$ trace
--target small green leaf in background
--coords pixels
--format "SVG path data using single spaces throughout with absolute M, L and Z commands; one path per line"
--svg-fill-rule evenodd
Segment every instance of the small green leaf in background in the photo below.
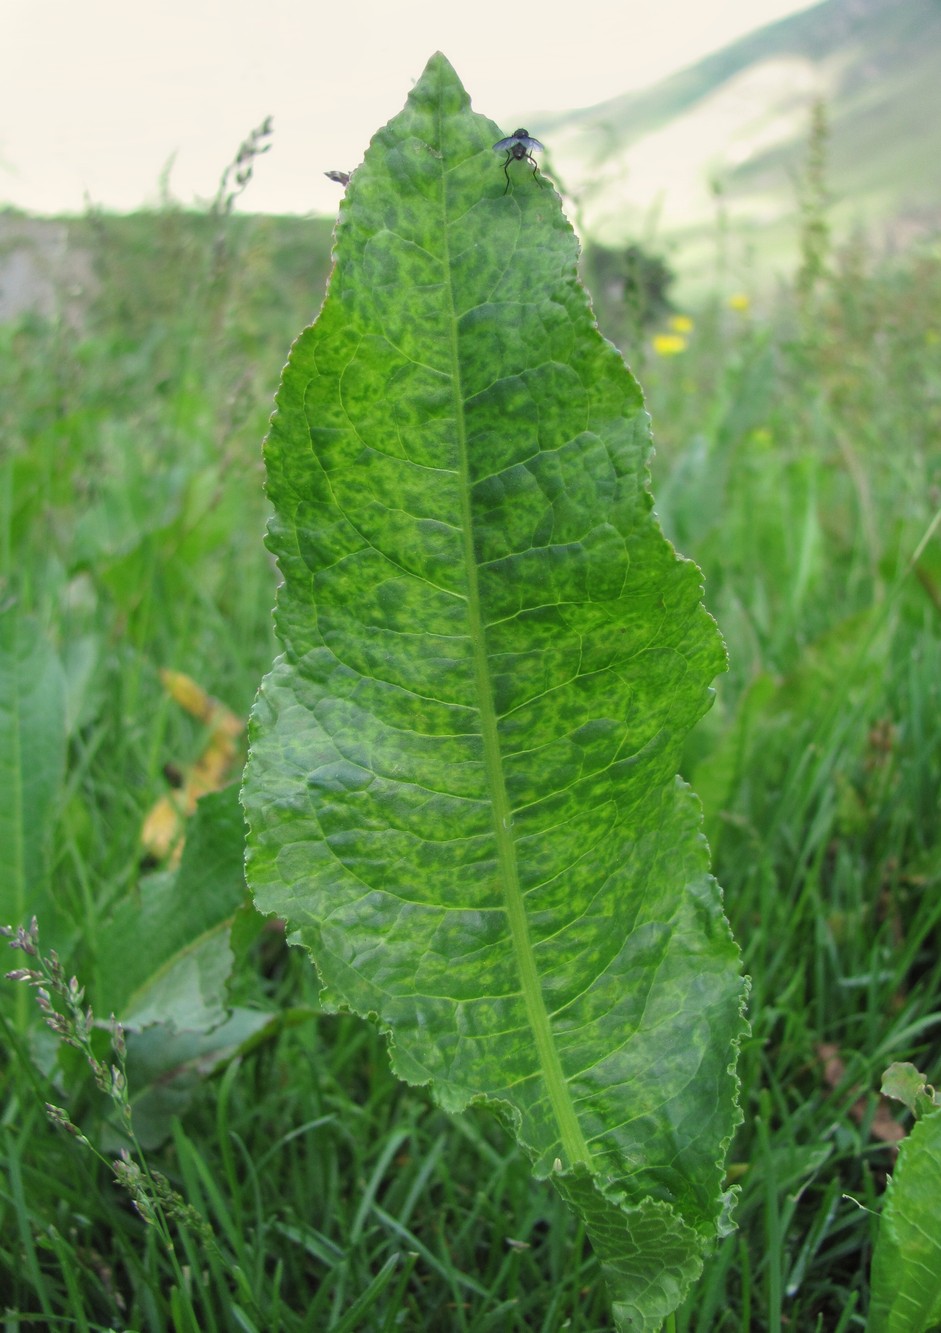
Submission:
M 647 486 L 648 426 L 638 386 L 598 329 L 576 273 L 577 244 L 554 192 L 526 171 L 512 172 L 509 191 L 494 146 L 504 131 L 472 110 L 455 72 L 441 54 L 433 56 L 402 113 L 376 135 L 342 203 L 329 296 L 316 323 L 294 344 L 265 452 L 274 517 L 268 538 L 284 577 L 276 617 L 284 649 L 256 700 L 243 799 L 250 826 L 247 871 L 259 910 L 283 916 L 318 966 L 325 1005 L 379 1018 L 399 1077 L 424 1085 L 451 1112 L 484 1100 L 501 1112 L 541 1178 L 549 1178 L 583 1218 L 608 1279 L 619 1328 L 656 1329 L 681 1300 L 727 1215 L 722 1162 L 736 1119 L 734 1064 L 744 987 L 691 791 L 675 777 L 685 735 L 707 708 L 725 649 L 701 602 L 700 573 L 661 536 Z
M 27 925 L 34 914 L 47 922 L 54 909 L 54 898 L 49 891 L 48 842 L 64 779 L 66 752 L 66 683 L 61 661 L 35 617 L 24 615 L 15 604 L 0 612 L 0 849 L 0 924 Z
M 920 1116 L 908 1137 L 901 1143 L 897 1161 L 886 1186 L 871 1272 L 871 1301 L 867 1333 L 925 1333 L 941 1324 L 941 1110 L 927 1090 L 927 1079 L 910 1064 L 892 1065 L 883 1078 L 882 1092 L 907 1103 Z
M 941 1104 L 941 1098 L 935 1089 L 928 1084 L 925 1076 L 911 1062 L 895 1062 L 883 1074 L 881 1090 L 883 1095 L 902 1102 L 916 1118 L 928 1113 Z
M 114 1012 L 127 1034 L 128 1081 L 136 1141 L 145 1148 L 156 1147 L 169 1135 L 173 1115 L 180 1115 L 201 1083 L 217 1068 L 257 1041 L 277 1021 L 272 1013 L 230 1005 L 227 990 L 239 960 L 256 936 L 262 920 L 247 906 L 243 865 L 244 825 L 235 785 L 202 796 L 189 823 L 180 867 L 149 876 L 119 904 L 100 935 L 94 996 L 99 1020 Z M 104 1142 L 117 1146 L 124 1142 L 122 1124 Z
M 246 899 L 242 860 L 243 825 L 236 786 L 203 796 L 190 823 L 181 863 L 176 871 L 156 873 L 144 879 L 141 886 L 120 903 L 101 935 L 97 959 L 96 1006 L 101 1016 L 114 1012 L 127 1030 L 138 1030 L 159 1022 L 179 1031 L 208 1032 L 226 1019 L 225 989 L 233 966 L 230 933 L 234 917 Z
M 275 1033 L 281 1020 L 278 1015 L 236 1006 L 222 1023 L 211 1030 L 175 1030 L 164 1024 L 154 1025 L 128 1037 L 127 1075 L 135 1139 L 144 1150 L 158 1147 L 171 1134 L 174 1116 L 182 1117 L 206 1080 L 220 1068 Z M 116 1149 L 127 1143 L 123 1125 L 115 1124 L 103 1134 L 103 1150 Z

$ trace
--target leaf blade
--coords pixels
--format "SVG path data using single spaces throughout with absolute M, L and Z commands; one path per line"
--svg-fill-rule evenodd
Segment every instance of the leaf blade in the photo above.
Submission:
M 655 1323 L 690 1276 L 724 1206 L 719 1165 L 735 1119 L 730 1046 L 741 1031 L 742 986 L 691 793 L 673 780 L 683 736 L 709 704 L 709 682 L 725 662 L 720 637 L 700 603 L 699 570 L 678 558 L 657 528 L 645 479 L 649 441 L 640 392 L 615 350 L 601 338 L 575 273 L 576 242 L 551 192 L 523 176 L 506 196 L 492 169 L 497 126 L 473 115 L 453 69 L 434 56 L 401 115 L 378 133 L 343 202 L 329 296 L 316 324 L 294 345 L 265 452 L 276 516 L 268 535 L 285 578 L 276 613 L 285 654 L 265 681 L 256 705 L 243 799 L 250 825 L 248 875 L 260 909 L 287 915 L 316 960 L 329 1003 L 376 1015 L 391 1034 L 393 1066 L 409 1082 L 432 1082 L 436 1099 L 454 1111 L 481 1097 L 500 1106 L 535 1165 L 585 1211 L 619 1286 L 618 1249 L 629 1242 L 631 1209 L 657 1221 L 642 1227 L 645 1267 L 655 1270 L 658 1230 L 683 1250 L 682 1283 L 650 1271 L 630 1300 Z

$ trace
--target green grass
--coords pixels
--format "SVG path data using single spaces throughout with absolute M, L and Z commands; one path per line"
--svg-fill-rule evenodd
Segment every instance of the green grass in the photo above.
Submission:
M 741 1188 L 735 1222 L 676 1321 L 682 1331 L 864 1328 L 875 1218 L 893 1150 L 873 1132 L 880 1073 L 895 1059 L 936 1074 L 941 1046 L 939 783 L 941 772 L 941 549 L 936 535 L 920 550 L 941 496 L 941 254 L 928 248 L 885 266 L 857 247 L 832 261 L 830 275 L 800 301 L 788 290 L 761 316 L 703 307 L 683 356 L 660 360 L 641 344 L 626 350 L 646 386 L 658 444 L 653 483 L 666 533 L 704 569 L 707 600 L 729 642 L 730 668 L 688 750 L 684 773 L 702 797 L 717 872 L 752 981 L 751 1034 L 740 1059 L 744 1119 L 730 1153 L 730 1175 Z M 6 1329 L 602 1330 L 609 1327 L 605 1294 L 591 1249 L 559 1199 L 535 1183 L 497 1124 L 475 1112 L 452 1120 L 390 1076 L 383 1037 L 355 1019 L 320 1015 L 312 969 L 274 934 L 262 935 L 236 980 L 241 1003 L 275 1007 L 283 1019 L 236 1059 L 195 1082 L 146 1158 L 213 1231 L 170 1211 L 171 1252 L 113 1179 L 114 1131 L 81 1056 L 55 1046 L 12 982 L 0 990 L 5 1037 L 0 1048 L 0 1308 Z M 141 821 L 168 784 L 163 769 L 197 757 L 204 730 L 164 697 L 158 668 L 180 669 L 242 716 L 274 651 L 270 612 L 277 577 L 265 552 L 260 442 L 288 344 L 320 304 L 329 240 L 324 226 L 166 213 L 85 222 L 100 282 L 79 328 L 33 318 L 0 331 L 0 566 L 3 606 L 37 618 L 63 661 L 68 709 L 68 765 L 47 850 L 51 895 L 41 934 L 95 995 L 97 945 L 115 903 L 139 891 Z M 104 1159 L 47 1121 L 48 1101 L 64 1106 Z

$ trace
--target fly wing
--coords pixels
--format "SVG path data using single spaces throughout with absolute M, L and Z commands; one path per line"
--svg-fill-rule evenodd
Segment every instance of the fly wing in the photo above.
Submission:
M 512 151 L 521 145 L 527 154 L 535 150 L 544 150 L 544 145 L 524 130 L 517 130 L 513 134 L 502 139 L 493 146 L 494 151 Z

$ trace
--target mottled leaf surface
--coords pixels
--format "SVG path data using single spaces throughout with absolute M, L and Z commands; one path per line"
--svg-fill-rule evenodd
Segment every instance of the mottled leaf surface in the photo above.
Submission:
M 701 834 L 698 802 L 675 776 L 683 738 L 706 708 L 725 650 L 701 602 L 700 573 L 662 538 L 647 487 L 648 426 L 639 390 L 615 349 L 601 338 L 575 271 L 577 244 L 554 191 L 514 161 L 506 194 L 497 125 L 474 113 L 449 62 L 433 56 L 402 113 L 376 135 L 342 205 L 329 293 L 317 322 L 294 344 L 265 452 L 274 517 L 268 538 L 283 574 L 276 623 L 284 651 L 258 693 L 243 798 L 250 826 L 247 875 L 260 910 L 281 914 L 309 949 L 323 981 L 325 1004 L 376 1016 L 388 1033 L 394 1070 L 456 1112 L 474 1099 L 496 1104 L 535 1165 L 583 1215 L 608 1277 L 620 1328 L 654 1329 L 681 1298 L 726 1212 L 721 1164 L 735 1118 L 734 1043 L 741 1031 L 742 979 Z

